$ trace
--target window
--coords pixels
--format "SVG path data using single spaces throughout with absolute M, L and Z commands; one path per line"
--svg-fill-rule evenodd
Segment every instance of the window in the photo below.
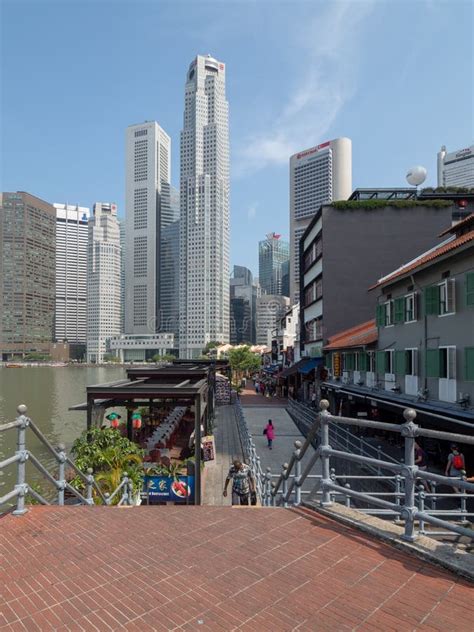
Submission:
M 391 300 L 385 303 L 384 302 L 385 318 L 385 326 L 389 326 L 393 324 L 394 320 L 394 302 Z
M 455 279 L 447 279 L 439 285 L 439 295 L 440 299 L 439 304 L 439 315 L 443 315 L 452 314 L 455 312 Z
M 412 293 L 404 297 L 404 322 L 408 323 L 413 322 L 417 320 L 416 305 L 416 294 Z
M 426 377 L 439 378 L 456 379 L 456 347 L 452 346 L 447 347 L 441 347 L 437 349 L 428 349 L 426 352 Z
M 405 364 L 405 375 L 415 376 L 418 374 L 417 359 L 417 348 L 412 348 L 410 349 L 406 349 L 404 354 Z

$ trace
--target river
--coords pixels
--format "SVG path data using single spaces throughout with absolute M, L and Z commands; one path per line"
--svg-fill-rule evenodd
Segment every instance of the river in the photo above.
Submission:
M 0 368 L 0 424 L 14 420 L 17 415 L 16 409 L 19 404 L 25 404 L 28 408 L 27 414 L 37 425 L 54 446 L 64 442 L 68 453 L 74 441 L 86 427 L 86 413 L 81 411 L 69 411 L 70 406 L 84 402 L 86 398 L 86 386 L 119 380 L 125 377 L 125 369 L 116 367 L 70 367 L 46 367 Z M 10 430 L 0 434 L 0 461 L 14 454 L 16 447 L 17 430 Z M 27 431 L 27 447 L 45 464 L 51 466 L 53 462 L 49 453 L 42 445 L 31 431 Z M 0 496 L 11 490 L 14 484 L 15 466 L 11 466 L 0 472 Z M 43 478 L 28 464 L 28 480 L 39 481 Z

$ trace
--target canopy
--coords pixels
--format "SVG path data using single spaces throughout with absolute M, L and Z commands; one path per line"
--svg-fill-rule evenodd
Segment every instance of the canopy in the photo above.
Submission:
M 318 366 L 324 365 L 323 364 L 323 358 L 321 357 L 319 358 L 310 358 L 308 362 L 302 366 L 298 368 L 298 372 L 303 374 L 307 374 L 312 370 Z

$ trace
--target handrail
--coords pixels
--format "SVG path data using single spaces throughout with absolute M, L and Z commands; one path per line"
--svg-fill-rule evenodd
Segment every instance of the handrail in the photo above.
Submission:
M 466 490 L 474 491 L 474 484 L 462 479 L 453 478 L 421 470 L 415 464 L 415 437 L 419 436 L 432 437 L 474 445 L 474 437 L 422 428 L 414 423 L 416 411 L 407 408 L 404 412 L 405 424 L 396 424 L 344 417 L 332 417 L 328 411 L 329 403 L 326 399 L 320 402 L 320 411 L 303 445 L 297 441 L 289 462 L 283 464 L 283 468 L 276 484 L 271 491 L 273 505 L 282 487 L 281 502 L 286 505 L 295 489 L 295 504 L 299 504 L 301 497 L 301 487 L 318 459 L 322 460 L 321 493 L 321 506 L 330 506 L 333 502 L 332 495 L 336 492 L 344 496 L 347 502 L 351 497 L 396 513 L 405 521 L 404 540 L 413 541 L 417 536 L 414 530 L 415 519 L 420 522 L 420 532 L 424 532 L 424 521 L 453 532 L 474 537 L 474 530 L 458 526 L 434 516 L 424 510 L 424 501 L 425 495 L 422 490 L 418 493 L 419 507 L 415 505 L 416 494 L 415 483 L 419 479 L 447 484 L 464 490 L 461 496 L 461 511 L 448 514 L 466 516 Z M 387 430 L 398 433 L 405 439 L 405 462 L 401 463 L 383 460 L 332 448 L 329 442 L 331 425 L 343 424 Z M 396 492 L 392 494 L 377 493 L 375 497 L 369 493 L 352 490 L 347 483 L 344 487 L 335 482 L 336 477 L 330 468 L 330 456 L 396 472 Z M 320 438 L 319 446 L 304 469 L 301 473 L 301 461 L 317 433 Z M 397 503 L 392 503 L 377 496 L 395 496 Z M 404 482 L 404 492 L 401 491 L 400 482 Z
M 66 454 L 64 444 L 55 448 L 31 419 L 26 416 L 27 407 L 21 404 L 17 409 L 19 416 L 15 421 L 0 425 L 0 431 L 4 431 L 17 428 L 18 432 L 16 453 L 0 462 L 0 470 L 17 463 L 17 479 L 14 489 L 0 498 L 0 506 L 5 504 L 16 498 L 16 507 L 11 513 L 15 515 L 23 515 L 27 510 L 25 506 L 25 496 L 30 495 L 42 504 L 52 504 L 48 500 L 26 483 L 26 463 L 29 459 L 32 464 L 46 480 L 53 485 L 57 493 L 57 504 L 61 506 L 65 504 L 64 493 L 66 489 L 77 498 L 81 504 L 88 505 L 94 504 L 93 489 L 97 494 L 99 501 L 104 505 L 109 505 L 121 489 L 122 495 L 119 504 L 132 504 L 133 484 L 125 473 L 120 484 L 111 496 L 104 494 L 97 483 L 90 468 L 86 473 L 81 471 L 70 457 Z M 30 427 L 32 431 L 40 441 L 54 457 L 58 465 L 58 481 L 53 475 L 26 446 L 26 429 Z M 66 481 L 65 467 L 67 463 L 85 484 L 85 496 Z

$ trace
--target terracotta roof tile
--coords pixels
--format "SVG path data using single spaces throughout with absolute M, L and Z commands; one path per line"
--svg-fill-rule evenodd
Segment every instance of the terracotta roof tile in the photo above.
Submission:
M 328 343 L 324 348 L 324 350 L 328 350 L 367 345 L 377 341 L 378 337 L 378 330 L 374 319 L 373 319 L 343 331 L 329 338 Z
M 370 290 L 388 283 L 399 277 L 401 277 L 447 253 L 452 251 L 470 242 L 474 241 L 474 229 L 456 238 L 446 242 L 446 241 L 438 247 L 432 249 L 425 254 L 412 261 L 379 280 L 376 284 L 372 285 L 369 289 Z

